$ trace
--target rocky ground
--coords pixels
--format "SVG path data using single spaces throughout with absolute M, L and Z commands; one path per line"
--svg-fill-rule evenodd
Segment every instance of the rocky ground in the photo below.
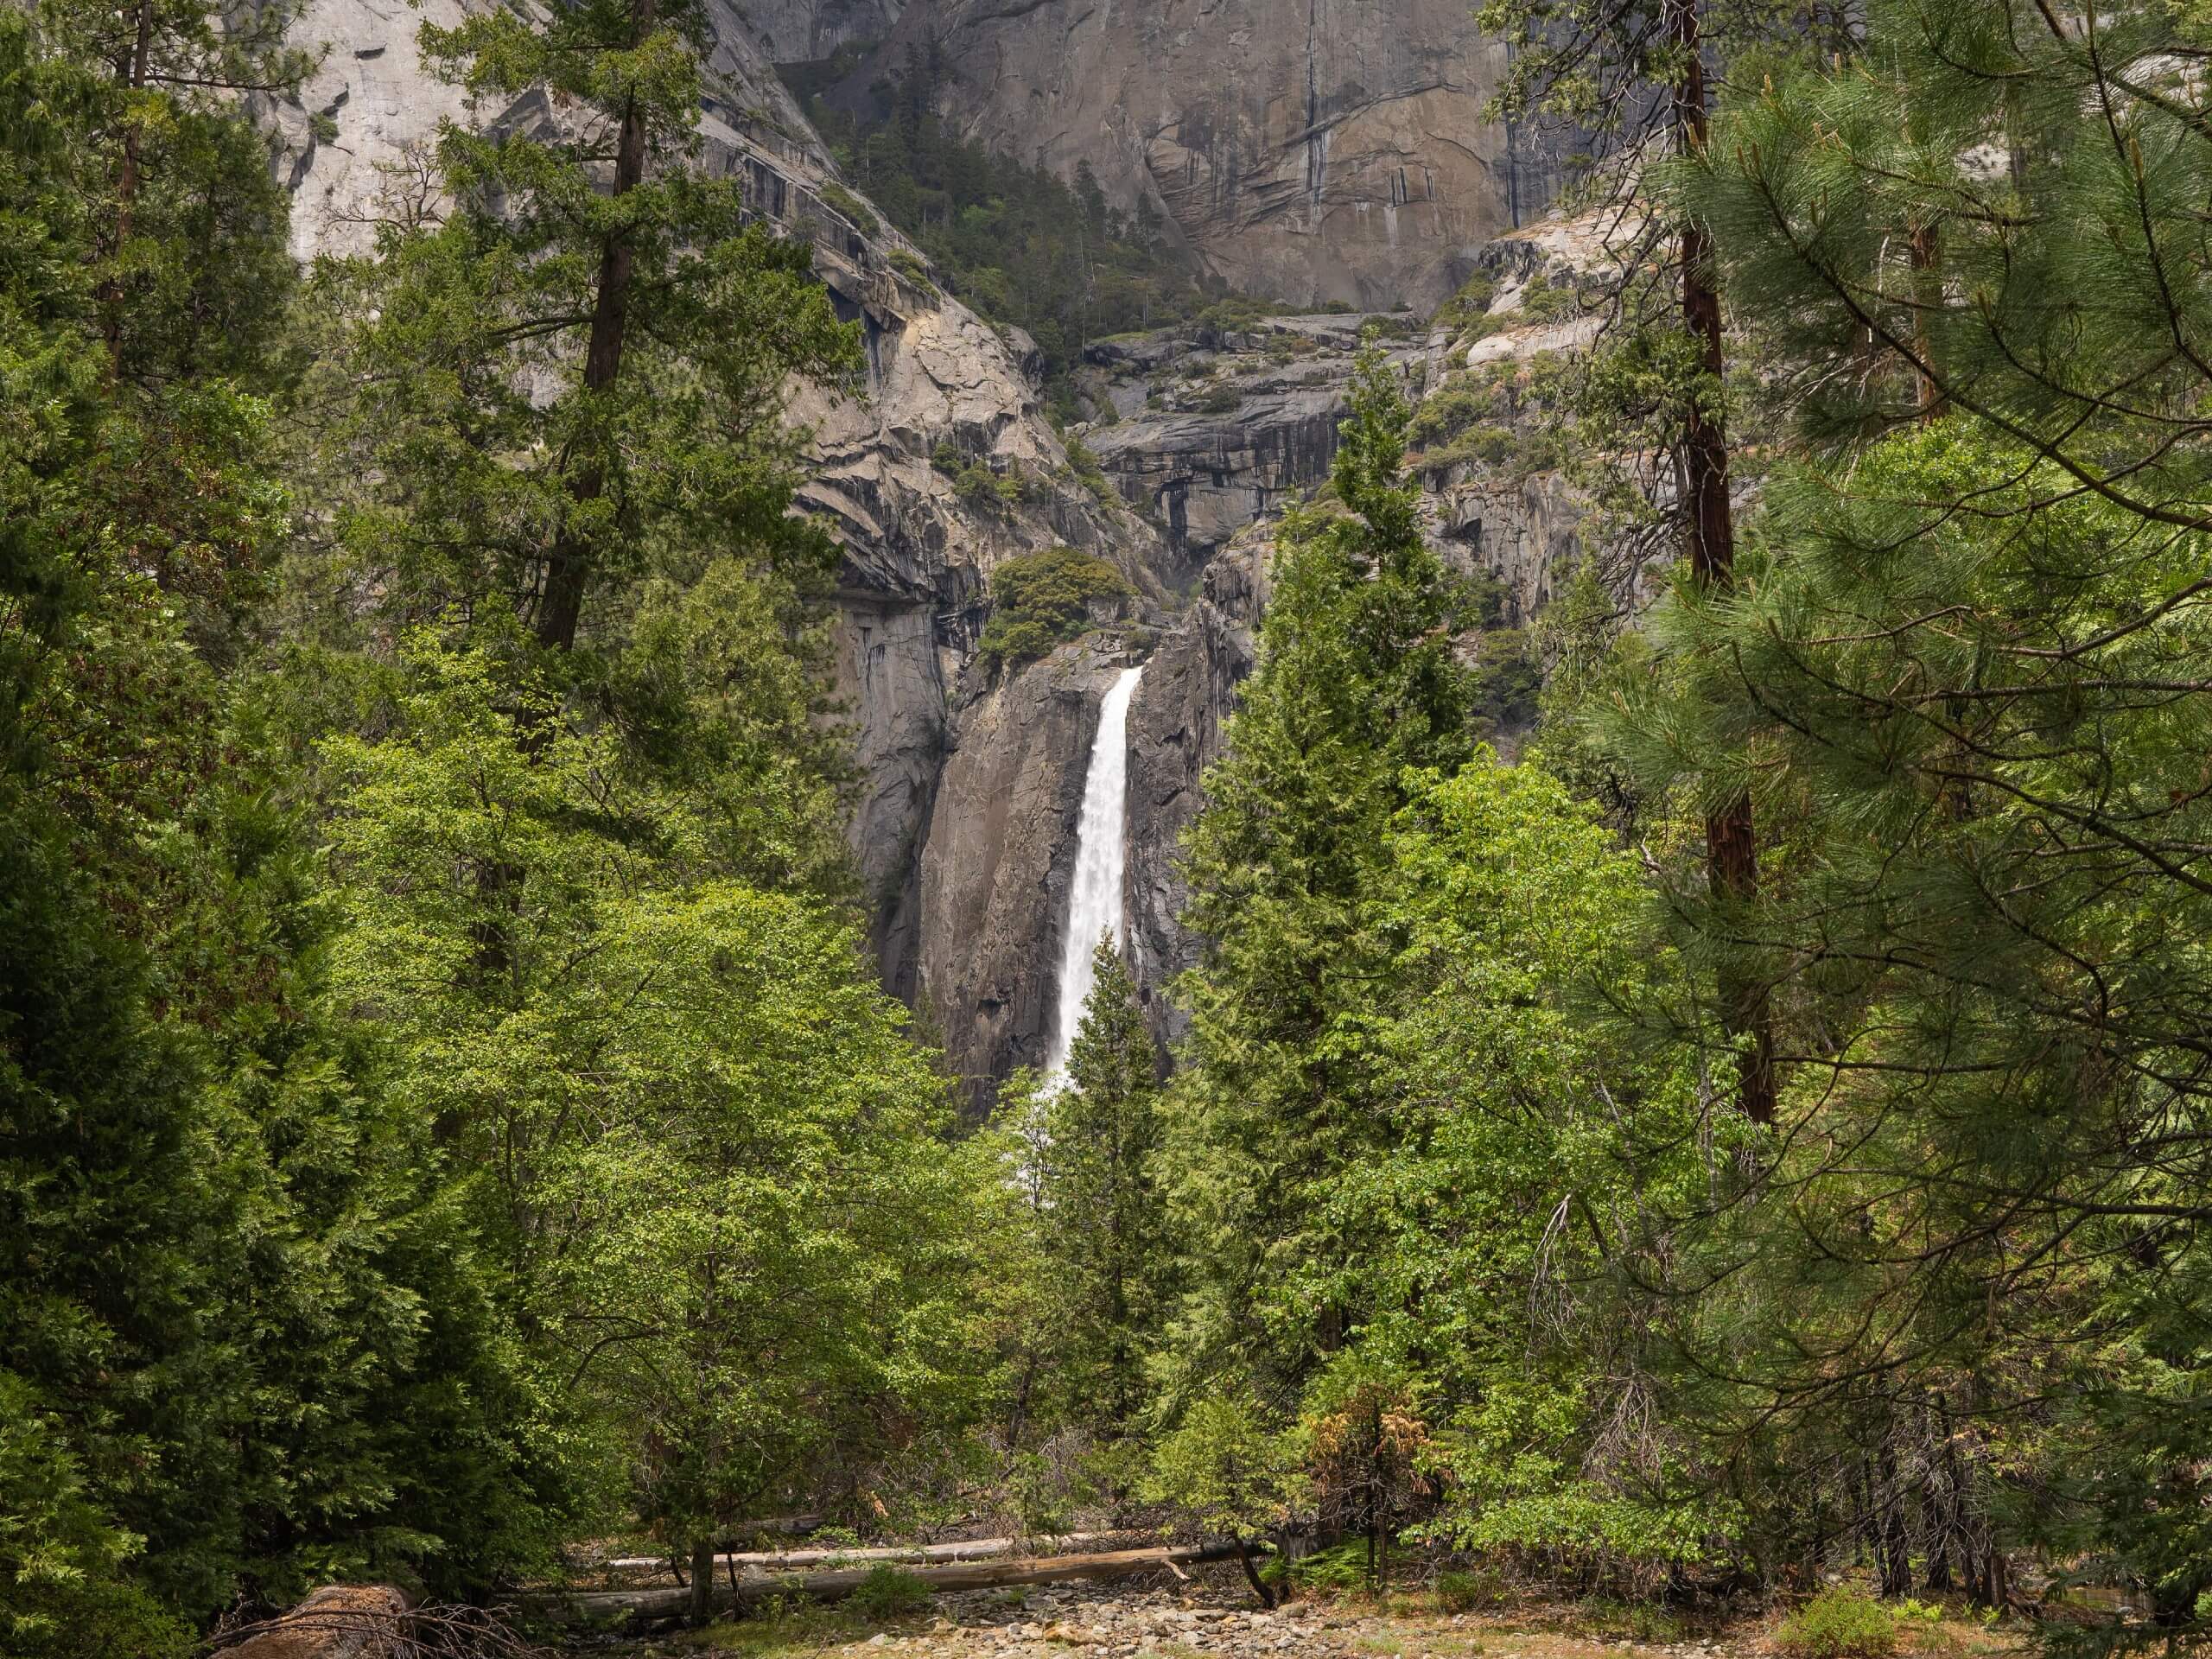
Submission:
M 1688 1628 L 1664 1612 L 1623 1608 L 1515 1607 L 1484 1612 L 1446 1612 L 1420 1591 L 1395 1597 L 1387 1610 L 1363 1599 L 1299 1600 L 1273 1612 L 1259 1610 L 1231 1569 L 1210 1569 L 1187 1583 L 1128 1584 L 969 1592 L 938 1597 L 921 1613 L 874 1624 L 846 1610 L 820 1610 L 747 1620 L 624 1645 L 613 1650 L 621 1659 L 666 1659 L 713 1654 L 757 1656 L 761 1659 L 1764 1659 L 1769 1650 L 1764 1622 L 1755 1620 L 1704 1630 Z M 2004 1645 L 1976 1642 L 1976 1659 Z

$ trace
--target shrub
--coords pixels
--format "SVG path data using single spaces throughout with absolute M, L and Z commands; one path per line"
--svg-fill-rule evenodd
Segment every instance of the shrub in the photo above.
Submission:
M 128 1654 L 150 1659 L 183 1659 L 197 1648 L 185 1627 L 126 1574 L 127 1565 L 142 1541 L 121 1529 L 93 1498 L 73 1453 L 54 1421 L 38 1411 L 29 1389 L 0 1372 L 0 1652 L 26 1659 L 61 1659 L 88 1654 Z
M 935 468 L 949 476 L 957 478 L 969 464 L 966 454 L 950 441 L 941 441 L 931 451 L 931 464 Z
M 1488 275 L 1478 273 L 1440 308 L 1433 319 L 1435 325 L 1451 332 L 1462 346 L 1495 332 L 1498 324 L 1486 315 L 1497 292 L 1495 281 Z
M 1232 412 L 1241 408 L 1244 401 L 1242 394 L 1234 385 L 1219 385 L 1209 389 L 1196 401 L 1195 407 L 1198 412 L 1208 414 L 1224 414 Z
M 1202 311 L 1196 321 L 1201 327 L 1218 332 L 1249 332 L 1267 318 L 1275 314 L 1279 308 L 1270 302 L 1247 296 L 1235 295 L 1218 302 Z
M 1097 503 L 1104 507 L 1119 505 L 1120 497 L 1095 454 L 1079 436 L 1071 436 L 1065 442 L 1071 470 Z
M 1363 1540 L 1353 1540 L 1287 1561 L 1270 1561 L 1262 1575 L 1271 1582 L 1288 1586 L 1301 1592 L 1351 1593 L 1370 1588 L 1368 1544 Z
M 1452 440 L 1491 415 L 1497 399 L 1491 390 L 1469 382 L 1463 377 L 1457 377 L 1417 407 L 1407 429 L 1408 442 L 1419 450 Z
M 998 566 L 991 577 L 992 611 L 979 645 L 979 652 L 993 669 L 1039 658 L 1060 643 L 1079 637 L 1088 627 L 1088 607 L 1096 600 L 1126 595 L 1132 590 L 1120 571 L 1103 560 L 1064 547 L 1008 559 Z
M 1363 338 L 1370 341 L 1385 339 L 1402 339 L 1420 336 L 1427 331 L 1428 325 L 1416 315 L 1395 314 L 1369 318 L 1363 329 Z
M 1497 424 L 1483 423 L 1466 430 L 1452 442 L 1426 454 L 1425 465 L 1437 470 L 1467 462 L 1478 462 L 1487 466 L 1500 467 L 1515 459 L 1518 447 L 1512 431 Z
M 842 185 L 834 181 L 824 182 L 818 193 L 823 201 L 851 221 L 865 233 L 874 234 L 880 227 L 878 220 L 862 200 Z
M 975 506 L 995 509 L 1004 505 L 998 478 L 988 467 L 978 462 L 966 465 L 955 480 L 956 493 L 961 499 Z
M 927 294 L 935 295 L 938 290 L 924 262 L 906 248 L 893 248 L 888 257 L 892 266 L 911 283 Z
M 1884 1659 L 1897 1649 L 1898 1636 L 1897 1619 L 1891 1611 L 1855 1586 L 1839 1585 L 1825 1589 L 1783 1622 L 1775 1635 L 1775 1648 L 1788 1659 Z
M 915 1574 L 887 1564 L 879 1564 L 869 1571 L 848 1599 L 851 1611 L 866 1622 L 880 1623 L 916 1612 L 929 1605 L 932 1594 L 927 1584 Z
M 1503 1580 L 1495 1568 L 1486 1567 L 1476 1570 L 1448 1569 L 1439 1573 L 1434 1586 L 1440 1609 L 1447 1613 L 1465 1613 L 1497 1605 L 1506 1599 Z
M 1567 286 L 1554 287 L 1545 275 L 1540 274 L 1529 281 L 1521 297 L 1521 308 L 1530 315 L 1548 322 L 1563 321 L 1578 315 L 1581 308 L 1580 296 L 1573 288 Z

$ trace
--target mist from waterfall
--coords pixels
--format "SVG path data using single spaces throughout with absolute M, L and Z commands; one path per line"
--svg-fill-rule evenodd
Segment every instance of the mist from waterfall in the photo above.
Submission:
M 1129 705 L 1143 670 L 1140 666 L 1124 669 L 1103 701 L 1098 728 L 1090 757 L 1078 825 L 1077 854 L 1058 978 L 1058 1014 L 1047 1071 L 1048 1086 L 1061 1082 L 1094 981 L 1093 953 L 1103 933 L 1111 932 L 1118 942 L 1123 931 L 1122 905 L 1126 836 L 1127 728 Z

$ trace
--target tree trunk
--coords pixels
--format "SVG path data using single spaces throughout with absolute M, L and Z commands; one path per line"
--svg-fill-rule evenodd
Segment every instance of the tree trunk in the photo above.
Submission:
M 255 1629 L 240 1642 L 223 1650 L 227 1659 L 372 1659 L 399 1650 L 406 1640 L 410 1604 L 406 1594 L 394 1586 L 340 1585 L 317 1590 L 288 1612 Z
M 634 247 L 628 232 L 618 229 L 604 245 L 598 274 L 583 380 L 587 396 L 613 386 L 620 376 L 628 318 L 627 303 L 634 263 Z M 540 645 L 565 652 L 575 645 L 593 557 L 587 539 L 571 524 L 557 533 L 549 560 L 534 630 Z M 643 181 L 646 141 L 645 117 L 633 95 L 625 111 L 618 140 L 613 194 L 617 199 L 633 191 Z M 604 467 L 594 458 L 576 474 L 570 485 L 571 499 L 579 508 L 601 498 L 607 486 Z M 641 46 L 654 30 L 657 0 L 632 0 L 632 47 Z
M 1904 1495 L 1901 1488 L 1898 1464 L 1892 1441 L 1885 1435 L 1879 1455 L 1880 1489 L 1880 1555 L 1882 1594 L 1897 1598 L 1908 1594 L 1911 1587 L 1910 1541 L 1905 1522 Z
M 695 1537 L 691 1548 L 690 1582 L 689 1587 L 689 1620 L 695 1628 L 703 1627 L 711 1622 L 715 1594 L 715 1545 L 712 1532 L 706 1532 Z
M 122 354 L 122 327 L 124 292 L 119 265 L 131 233 L 136 194 L 139 185 L 143 131 L 135 112 L 127 112 L 123 136 L 122 157 L 117 181 L 117 205 L 113 232 L 112 257 L 118 266 L 117 271 L 102 283 L 99 295 L 103 336 L 108 349 L 110 379 L 119 377 Z M 136 9 L 136 29 L 132 48 L 128 57 L 118 65 L 118 79 L 129 96 L 144 88 L 149 69 L 152 23 L 152 0 L 140 0 Z
M 1276 1599 L 1272 1590 L 1259 1575 L 1247 1541 L 1240 1537 L 1236 1543 L 1236 1555 L 1249 1584 L 1264 1609 L 1272 1611 L 1276 1605 Z
M 1732 583 L 1734 551 L 1729 452 L 1721 414 L 1690 401 L 1682 435 L 1682 467 L 1693 576 L 1700 587 L 1726 588 Z M 1755 978 L 1725 965 L 1719 972 L 1717 988 L 1724 1024 L 1731 1035 L 1749 1043 L 1738 1065 L 1739 1108 L 1756 1123 L 1772 1123 L 1776 1110 L 1776 1078 L 1771 1025 L 1766 988 Z M 1722 804 L 1707 817 L 1708 883 L 1715 899 L 1744 904 L 1756 896 L 1758 881 L 1758 852 L 1751 804 L 1747 791 Z M 1686 326 L 1701 346 L 1702 367 L 1717 385 L 1726 368 L 1719 296 L 1708 276 L 1712 250 L 1703 226 L 1686 219 L 1681 229 L 1681 296 Z M 1672 0 L 1672 39 L 1683 54 L 1683 77 L 1673 91 L 1672 126 L 1676 153 L 1687 156 L 1703 149 L 1707 132 L 1698 0 Z

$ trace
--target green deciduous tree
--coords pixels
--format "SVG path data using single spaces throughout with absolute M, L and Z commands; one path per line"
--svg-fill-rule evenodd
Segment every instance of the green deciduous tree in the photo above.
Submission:
M 448 1583 L 477 1574 L 530 1477 L 501 1442 L 511 1427 L 496 1341 L 474 1318 L 469 1240 L 441 1201 L 435 1156 L 321 1002 L 322 940 L 308 843 L 264 736 L 263 682 L 241 666 L 288 523 L 264 404 L 226 376 L 270 378 L 253 329 L 197 298 L 196 238 L 238 237 L 238 293 L 284 271 L 282 215 L 237 111 L 170 71 L 167 32 L 213 51 L 213 19 L 139 12 L 156 34 L 123 111 L 143 126 L 137 214 L 120 263 L 103 213 L 118 111 L 76 16 L 0 19 L 0 149 L 10 252 L 0 266 L 0 488 L 6 499 L 0 538 L 0 1345 L 10 1531 L 0 1598 L 19 1641 L 59 1651 L 162 1649 L 164 1616 L 204 1617 L 241 1596 L 289 1594 L 308 1573 L 353 1567 L 393 1573 L 445 1555 Z

